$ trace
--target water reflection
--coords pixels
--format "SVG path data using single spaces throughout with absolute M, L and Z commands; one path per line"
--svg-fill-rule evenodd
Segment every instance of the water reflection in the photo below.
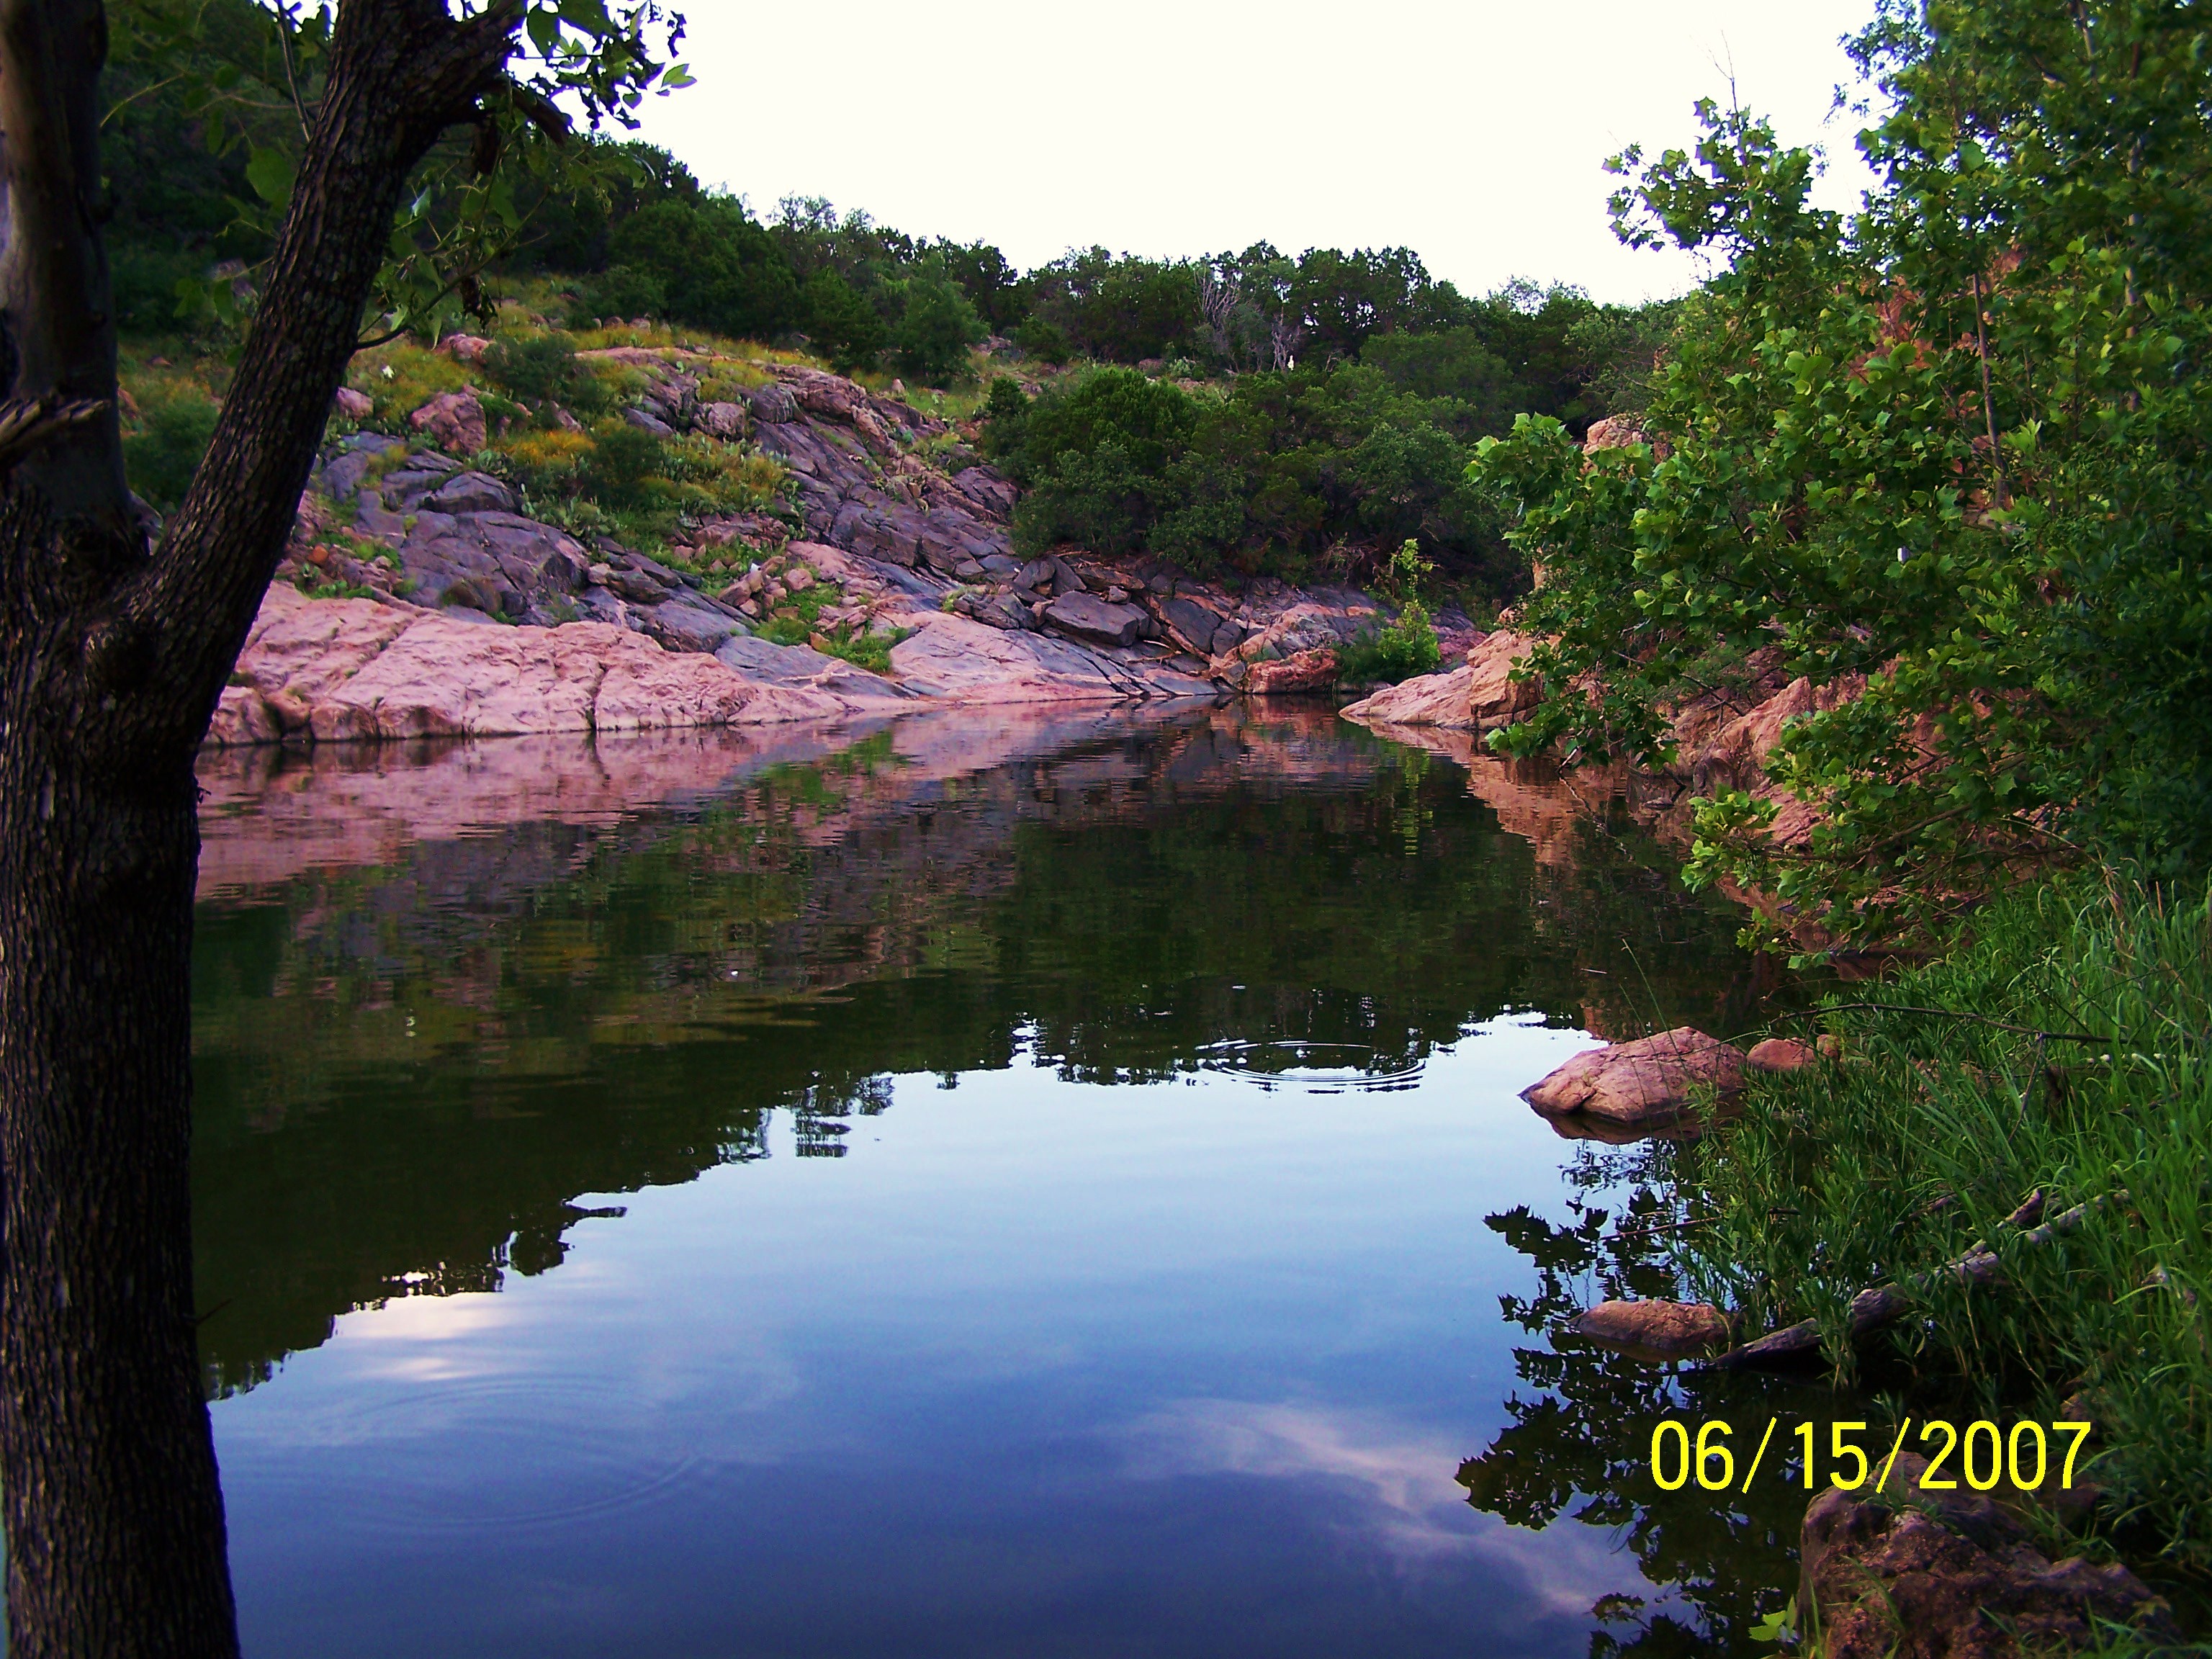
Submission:
M 1555 1421 L 1518 1404 L 1472 1484 L 1489 1514 L 1540 1528 L 1584 1492 L 1606 1494 L 1645 1572 L 1721 1620 L 1724 1556 L 1763 1542 L 1756 1523 L 1644 1522 L 1617 1478 L 1657 1385 L 1584 1357 L 1518 1353 L 1487 1310 L 1528 1271 L 1474 1222 L 1553 1188 L 1565 1148 L 1510 1097 L 1589 1031 L 1738 1025 L 1770 988 L 1729 945 L 1737 918 L 1682 896 L 1650 850 L 1585 827 L 1540 776 L 1384 744 L 1322 716 L 1259 720 L 1210 709 L 1170 720 L 915 720 L 836 738 L 790 732 L 210 762 L 198 972 L 199 1266 L 204 1353 L 218 1412 L 249 1630 L 316 1632 L 319 1651 L 669 1651 L 726 1642 L 738 1613 L 760 1651 L 1582 1651 L 1592 1601 L 1636 1580 L 1601 1530 L 1522 1532 L 1471 1512 L 1452 1472 L 1492 1428 L 1516 1367 L 1555 1403 Z M 823 1565 L 831 1539 L 870 1555 L 865 1592 Z
M 1514 1349 L 1515 1373 L 1531 1395 L 1516 1390 L 1506 1401 L 1510 1423 L 1456 1477 L 1474 1508 L 1536 1529 L 1563 1517 L 1606 1531 L 1639 1564 L 1647 1589 L 1607 1598 L 1595 1610 L 1607 1624 L 1590 1636 L 1589 1659 L 1673 1659 L 1674 1656 L 1772 1652 L 1749 1637 L 1750 1626 L 1794 1595 L 1798 1531 L 1808 1498 L 1793 1450 L 1796 1423 L 1850 1414 L 1837 1394 L 1790 1377 L 1715 1375 L 1660 1365 L 1559 1334 L 1579 1310 L 1610 1297 L 1689 1298 L 1650 1218 L 1662 1214 L 1656 1195 L 1672 1186 L 1674 1162 L 1698 1155 L 1692 1143 L 1657 1142 L 1633 1151 L 1586 1150 L 1568 1169 L 1567 1221 L 1551 1223 L 1522 1205 L 1487 1217 L 1486 1224 L 1535 1267 L 1536 1294 L 1500 1298 L 1507 1322 L 1546 1341 Z M 1690 1427 L 1719 1419 L 1733 1425 L 1739 1467 L 1770 1419 L 1778 1420 L 1772 1450 L 1749 1488 L 1708 1493 L 1694 1481 L 1671 1493 L 1658 1488 L 1648 1461 L 1655 1428 L 1670 1417 Z

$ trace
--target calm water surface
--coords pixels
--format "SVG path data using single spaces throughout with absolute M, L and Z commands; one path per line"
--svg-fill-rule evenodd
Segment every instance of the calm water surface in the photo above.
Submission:
M 1437 739 L 1437 752 L 1387 744 L 1323 714 L 1266 720 L 1211 709 L 1170 717 L 923 718 L 892 727 L 211 758 L 196 990 L 200 1097 L 196 1184 L 203 1339 L 251 1656 L 1576 1655 L 1726 1649 L 1787 1576 L 1794 1516 L 1662 1502 L 1635 1473 L 1673 1384 L 1645 1369 L 1547 1342 L 1559 1313 L 1611 1287 L 1665 1288 L 1663 1264 L 1600 1246 L 1589 1206 L 1620 1206 L 1671 1152 L 1562 1142 L 1515 1093 L 1581 1047 L 1667 1022 L 1740 1030 L 1768 987 L 1730 942 L 1739 919 L 1682 895 L 1656 854 L 1577 821 L 1560 788 Z

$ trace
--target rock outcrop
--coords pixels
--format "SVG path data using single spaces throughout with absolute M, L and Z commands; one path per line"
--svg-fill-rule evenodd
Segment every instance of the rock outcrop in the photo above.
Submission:
M 1741 1090 L 1746 1060 L 1743 1052 L 1693 1028 L 1683 1027 L 1635 1041 L 1611 1045 L 1579 1054 L 1525 1091 L 1521 1097 L 1547 1118 L 1589 1117 L 1624 1128 L 1639 1130 L 1672 1127 L 1702 1094 L 1723 1097 Z
M 625 731 L 843 718 L 893 701 L 815 686 L 780 684 L 741 673 L 710 655 L 665 651 L 654 641 L 609 624 L 507 628 L 471 625 L 444 614 L 358 599 L 312 601 L 281 586 L 270 590 L 219 706 L 208 739 L 215 746 L 274 742 L 294 737 L 321 741 Z
M 1776 1037 L 1765 1039 L 1753 1047 L 1747 1056 L 1747 1066 L 1751 1072 L 1774 1074 L 1795 1073 L 1819 1064 L 1822 1057 L 1815 1048 L 1797 1039 Z
M 1412 678 L 1355 702 L 1343 710 L 1346 717 L 1364 724 L 1424 726 L 1485 732 L 1514 723 L 1535 707 L 1542 696 L 1541 682 L 1532 678 L 1516 679 L 1513 675 L 1536 643 L 1531 637 L 1510 630 L 1478 636 L 1463 663 L 1450 671 Z
M 1389 609 L 1352 588 L 1297 589 L 1263 578 L 1231 590 L 1152 560 L 1107 560 L 1073 549 L 1024 562 L 1011 550 L 1015 485 L 969 453 L 943 422 L 832 374 L 780 361 L 734 362 L 682 347 L 618 346 L 579 355 L 621 375 L 629 423 L 659 436 L 742 446 L 788 471 L 784 503 L 680 522 L 661 558 L 532 517 L 528 501 L 497 470 L 482 400 L 472 389 L 441 393 L 412 414 L 410 437 L 363 431 L 337 440 L 311 481 L 294 544 L 217 732 L 218 742 L 434 731 L 563 730 L 586 718 L 574 674 L 555 672 L 537 713 L 507 687 L 462 682 L 514 662 L 596 661 L 610 648 L 605 635 L 500 647 L 493 630 L 606 627 L 645 638 L 669 654 L 711 658 L 738 682 L 875 705 L 933 700 L 1014 703 L 1259 695 L 1324 690 L 1336 683 L 1338 648 L 1387 623 Z M 297 593 L 370 599 L 396 613 L 372 627 L 350 611 L 311 623 Z M 378 630 L 407 641 L 358 692 L 339 689 Z M 670 720 L 732 719 L 713 670 L 701 668 L 698 692 Z M 849 647 L 873 635 L 890 672 L 874 674 L 831 653 L 884 659 Z M 402 694 L 380 682 L 436 644 Z M 769 624 L 819 649 L 750 639 Z M 459 336 L 447 354 L 467 366 L 485 354 Z M 580 432 L 565 411 L 547 404 L 539 420 Z M 732 380 L 755 382 L 741 396 L 702 394 Z M 356 392 L 343 412 L 365 419 L 368 402 Z M 465 649 L 454 629 L 488 636 Z

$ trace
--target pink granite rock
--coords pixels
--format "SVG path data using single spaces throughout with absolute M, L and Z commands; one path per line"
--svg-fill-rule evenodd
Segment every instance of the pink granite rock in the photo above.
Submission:
M 1252 663 L 1242 689 L 1249 695 L 1260 696 L 1325 690 L 1336 684 L 1339 674 L 1335 649 L 1326 647 L 1301 651 L 1288 658 Z
M 1553 1118 L 1580 1113 L 1626 1127 L 1662 1127 L 1673 1123 L 1691 1103 L 1693 1091 L 1704 1089 L 1724 1097 L 1741 1089 L 1746 1060 L 1742 1051 L 1692 1028 L 1684 1027 L 1651 1036 L 1581 1054 L 1523 1092 L 1522 1097 L 1542 1115 Z
M 1821 1055 L 1815 1048 L 1799 1040 L 1777 1037 L 1764 1040 L 1752 1048 L 1747 1058 L 1747 1065 L 1751 1071 L 1766 1073 L 1787 1073 L 1800 1071 L 1820 1062 Z
M 472 454 L 483 449 L 488 441 L 488 431 L 483 408 L 472 389 L 440 394 L 410 416 L 410 425 L 445 450 L 456 454 Z
M 1486 732 L 1514 723 L 1535 707 L 1541 696 L 1540 681 L 1512 679 L 1513 670 L 1536 642 L 1526 635 L 1502 630 L 1489 635 L 1472 650 L 1465 664 L 1447 672 L 1419 677 L 1376 693 L 1344 708 L 1345 717 L 1364 723 L 1437 726 Z
M 1587 1310 L 1568 1325 L 1571 1333 L 1642 1358 L 1673 1359 L 1712 1352 L 1726 1345 L 1729 1335 L 1729 1323 L 1719 1310 L 1706 1304 L 1692 1304 L 1656 1299 L 1638 1301 L 1607 1300 Z
M 653 729 L 841 718 L 860 706 L 832 693 L 758 683 L 704 654 L 666 652 L 648 638 L 605 623 L 577 623 L 553 629 L 462 623 L 443 614 L 363 600 L 312 600 L 282 583 L 270 591 L 210 729 L 209 742 L 216 746 L 251 744 L 301 734 L 319 741 Z

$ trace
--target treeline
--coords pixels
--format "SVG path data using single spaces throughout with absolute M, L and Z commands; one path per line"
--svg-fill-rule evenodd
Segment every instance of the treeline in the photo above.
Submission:
M 1455 578 L 1503 597 L 1518 569 L 1497 513 L 1463 483 L 1474 444 L 1534 412 L 1579 434 L 1594 417 L 1638 404 L 1674 309 L 1601 307 L 1574 289 L 1522 283 L 1477 298 L 1434 277 L 1413 251 L 1310 249 L 1293 258 L 1267 244 L 1203 258 L 1157 260 L 1092 246 L 1024 273 L 994 245 L 914 236 L 815 198 L 788 198 L 763 218 L 653 145 L 594 138 L 511 157 L 483 184 L 462 150 L 433 159 L 422 209 L 402 226 L 416 287 L 386 297 L 410 326 L 433 331 L 489 313 L 485 279 L 550 276 L 574 296 L 569 327 L 644 317 L 767 343 L 804 343 L 844 373 L 891 372 L 939 387 L 972 378 L 977 344 L 1049 385 L 1035 412 L 1012 386 L 994 390 L 988 446 L 1033 493 L 1021 520 L 1025 541 L 1149 550 L 1207 568 L 1357 574 L 1413 538 Z M 119 312 L 128 329 L 153 333 L 175 328 L 179 307 L 223 310 L 250 279 L 268 247 L 289 183 L 281 23 L 252 0 L 145 1 L 119 29 L 106 143 Z M 184 56 L 219 62 L 228 95 L 186 94 L 172 68 Z

